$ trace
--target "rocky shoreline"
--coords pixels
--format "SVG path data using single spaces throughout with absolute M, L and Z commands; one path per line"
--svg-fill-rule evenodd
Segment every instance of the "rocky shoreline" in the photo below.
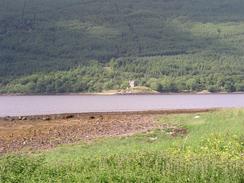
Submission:
M 16 121 L 35 120 L 41 120 L 45 121 L 61 119 L 65 119 L 80 118 L 86 116 L 90 116 L 91 118 L 96 116 L 111 115 L 130 115 L 135 114 L 139 115 L 148 114 L 170 114 L 187 113 L 206 112 L 217 110 L 217 108 L 214 108 L 210 109 L 185 109 L 165 110 L 158 110 L 142 111 L 138 111 L 118 112 L 98 112 L 78 113 L 72 113 L 58 114 L 38 115 L 14 116 L 10 116 L 0 117 L 0 122 L 3 121 Z
M 129 136 L 137 133 L 148 132 L 154 129 L 170 129 L 170 136 L 183 135 L 187 132 L 181 127 L 164 125 L 157 123 L 158 116 L 165 114 L 194 113 L 213 111 L 215 109 L 196 109 L 194 110 L 174 110 L 152 111 L 139 112 L 93 113 L 71 114 L 44 115 L 36 116 L 24 116 L 0 118 L 0 154 L 12 153 L 33 152 L 41 150 L 48 150 L 56 147 L 62 144 L 68 144 L 82 142 L 88 142 L 94 139 L 105 137 L 124 136 Z

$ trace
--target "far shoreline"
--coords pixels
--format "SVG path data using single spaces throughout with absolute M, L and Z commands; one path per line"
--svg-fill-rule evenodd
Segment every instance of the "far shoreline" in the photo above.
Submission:
M 240 94 L 244 94 L 244 92 L 167 92 L 163 93 L 158 92 L 156 93 L 150 92 L 128 93 L 110 92 L 112 93 L 100 92 L 93 92 L 91 93 L 12 93 L 0 94 L 0 96 L 126 96 L 149 95 L 219 95 Z

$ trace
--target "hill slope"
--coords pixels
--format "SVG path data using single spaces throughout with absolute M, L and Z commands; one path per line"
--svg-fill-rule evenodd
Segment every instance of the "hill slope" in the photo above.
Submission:
M 240 0 L 153 0 L 149 1 L 145 0 L 84 0 L 18 0 L 12 1 L 0 0 L 0 91 L 4 93 L 8 92 L 33 93 L 67 92 L 98 91 L 109 89 L 126 88 L 129 79 L 136 79 L 138 84 L 148 86 L 159 91 L 197 91 L 207 89 L 213 91 L 244 91 L 244 62 L 243 58 L 244 48 L 244 2 Z

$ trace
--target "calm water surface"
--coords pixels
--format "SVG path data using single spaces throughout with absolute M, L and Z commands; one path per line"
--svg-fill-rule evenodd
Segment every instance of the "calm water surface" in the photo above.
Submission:
M 120 95 L 112 96 L 43 96 L 0 96 L 0 117 L 6 116 L 35 115 L 50 114 L 71 113 L 94 112 L 108 112 L 131 111 L 159 110 L 164 109 L 184 109 L 217 108 L 221 108 L 244 107 L 244 94 L 215 94 L 211 95 L 136 95 L 118 96 Z

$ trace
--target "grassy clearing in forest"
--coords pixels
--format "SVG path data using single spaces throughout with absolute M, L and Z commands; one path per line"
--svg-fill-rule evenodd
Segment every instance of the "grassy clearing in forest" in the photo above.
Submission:
M 33 155 L 25 156 L 5 156 L 0 158 L 0 182 L 244 182 L 244 109 L 233 109 L 197 114 L 164 115 L 158 119 L 159 123 L 167 124 L 165 129 L 155 129 L 154 131 L 135 135 L 131 137 L 109 138 L 97 140 L 90 144 L 83 143 L 72 145 L 64 145 L 51 151 Z M 187 133 L 181 133 L 183 129 L 187 129 Z

